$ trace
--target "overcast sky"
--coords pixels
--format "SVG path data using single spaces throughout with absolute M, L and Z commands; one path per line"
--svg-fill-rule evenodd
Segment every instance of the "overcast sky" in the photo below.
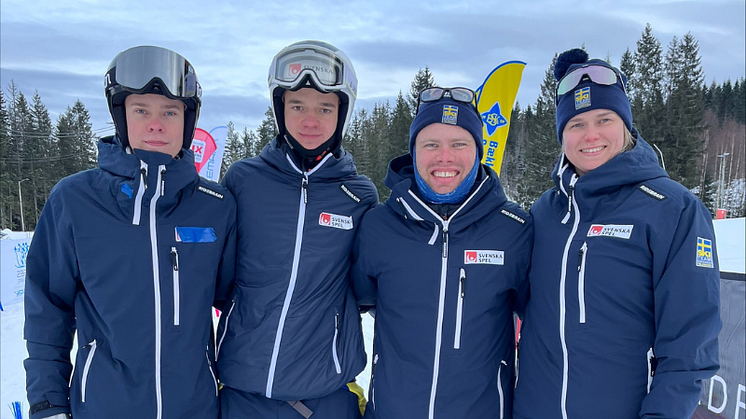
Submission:
M 478 87 L 494 67 L 506 61 L 517 60 L 527 62 L 517 99 L 522 107 L 535 102 L 543 76 L 554 54 L 584 44 L 592 57 L 604 58 L 608 55 L 616 66 L 627 47 L 633 52 L 646 24 L 650 23 L 665 52 L 673 36 L 680 38 L 690 31 L 698 42 L 707 83 L 739 79 L 745 73 L 745 0 L 624 0 L 506 1 L 474 0 L 445 2 L 413 0 L 337 0 L 296 1 L 214 0 L 101 1 L 1 0 L 0 5 L 0 84 L 5 93 L 12 79 L 28 99 L 38 90 L 54 121 L 79 98 L 89 111 L 95 132 L 110 133 L 109 116 L 103 94 L 103 74 L 115 54 L 134 45 L 158 45 L 177 51 L 193 63 L 203 87 L 203 106 L 199 126 L 208 130 L 232 120 L 238 129 L 256 129 L 268 106 L 267 71 L 273 55 L 286 45 L 302 39 L 317 39 L 336 45 L 351 57 L 359 79 L 358 108 L 371 109 L 376 102 L 393 101 L 400 90 L 407 93 L 417 70 L 429 66 L 438 85 Z

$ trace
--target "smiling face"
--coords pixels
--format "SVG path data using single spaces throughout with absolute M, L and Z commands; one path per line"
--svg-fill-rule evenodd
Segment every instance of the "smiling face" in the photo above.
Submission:
M 607 109 L 596 109 L 576 115 L 568 121 L 563 130 L 562 137 L 563 150 L 567 158 L 575 167 L 577 175 L 582 176 L 599 167 L 621 152 L 624 145 L 624 121 L 614 112 Z
M 419 132 L 416 138 L 414 147 L 416 158 L 416 168 L 420 176 L 435 193 L 446 194 L 455 190 L 467 176 L 476 162 L 477 151 L 475 139 L 468 131 L 458 126 L 439 123 L 434 123 L 427 126 Z
M 128 136 L 131 148 L 159 152 L 175 156 L 179 153 L 184 142 L 184 122 L 185 104 L 178 100 L 174 100 L 159 94 L 131 94 L 125 98 L 125 107 Z
M 322 93 L 312 88 L 303 88 L 296 91 L 286 91 L 283 97 L 285 126 L 288 133 L 304 148 L 308 150 L 316 149 L 332 137 L 337 127 L 340 98 L 334 93 Z

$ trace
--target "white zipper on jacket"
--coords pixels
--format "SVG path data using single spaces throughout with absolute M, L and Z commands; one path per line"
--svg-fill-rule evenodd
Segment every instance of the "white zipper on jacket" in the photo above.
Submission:
M 503 365 L 507 367 L 508 363 L 502 359 L 498 369 L 497 382 L 497 387 L 499 396 L 500 406 L 500 412 L 499 419 L 504 419 L 504 406 L 505 404 L 503 387 L 502 386 L 501 373 Z
M 335 365 L 336 373 L 341 375 L 341 368 L 337 351 L 337 341 L 339 333 L 339 316 L 338 312 L 335 316 L 335 327 L 332 345 L 332 350 L 333 358 Z
M 212 363 L 209 358 L 209 346 L 208 344 L 206 351 L 206 357 L 209 371 L 211 373 L 215 388 L 215 396 L 218 397 L 219 393 L 219 388 L 217 378 L 214 371 L 213 370 Z
M 162 419 L 162 412 L 163 408 L 162 404 L 161 381 L 161 333 L 162 328 L 161 321 L 161 296 L 159 270 L 158 244 L 157 235 L 156 212 L 157 201 L 163 193 L 164 185 L 164 177 L 166 170 L 165 165 L 158 165 L 158 174 L 156 186 L 156 190 L 150 202 L 149 217 L 149 221 L 152 261 L 154 288 L 155 316 L 155 373 L 156 411 L 156 419 Z
M 647 352 L 646 356 L 647 358 L 648 379 L 647 382 L 646 394 L 650 392 L 654 375 L 654 373 L 652 363 L 653 359 L 655 358 L 653 349 L 651 346 Z
M 144 161 L 140 161 L 140 182 L 137 193 L 135 198 L 133 210 L 133 216 L 132 225 L 139 225 L 141 217 L 142 203 L 142 199 L 147 188 L 147 175 L 148 165 Z
M 82 375 L 81 386 L 81 400 L 84 404 L 86 401 L 86 396 L 87 382 L 88 376 L 94 355 L 96 351 L 97 343 L 95 339 L 89 343 L 90 349 L 86 359 Z
M 566 402 L 568 379 L 568 372 L 569 368 L 568 361 L 568 352 L 565 337 L 566 308 L 565 295 L 565 288 L 567 273 L 568 254 L 573 239 L 577 231 L 580 219 L 580 213 L 576 201 L 569 196 L 574 196 L 574 185 L 578 178 L 576 174 L 573 173 L 570 183 L 570 192 L 567 196 L 571 200 L 571 204 L 575 215 L 571 232 L 568 238 L 563 252 L 562 267 L 559 289 L 559 302 L 560 306 L 559 321 L 560 338 L 563 355 L 563 370 L 562 383 L 561 408 L 562 418 L 567 419 Z M 566 223 L 566 218 L 562 223 Z
M 477 195 L 489 177 L 487 175 L 477 188 L 451 216 L 448 220 L 444 220 L 410 190 L 408 192 L 421 206 L 433 215 L 435 219 L 442 223 L 443 250 L 441 264 L 441 274 L 436 332 L 435 353 L 433 365 L 433 375 L 429 405 L 428 416 L 429 419 L 434 419 L 435 411 L 435 401 L 437 390 L 439 374 L 440 356 L 442 341 L 442 328 L 444 316 L 446 283 L 448 262 L 448 227 L 450 223 L 455 217 L 470 201 L 473 197 Z
M 179 263 L 178 252 L 175 246 L 172 246 L 171 249 L 173 276 L 173 281 L 174 313 L 174 326 L 180 326 L 180 291 L 179 268 Z
M 306 210 L 308 199 L 308 178 L 328 161 L 334 154 L 329 154 L 316 166 L 311 170 L 305 173 L 298 168 L 293 162 L 289 155 L 286 154 L 286 158 L 293 169 L 302 175 L 300 201 L 297 222 L 294 251 L 291 274 L 276 332 L 269 368 L 265 394 L 267 398 L 271 399 L 275 372 L 286 319 L 296 283 L 299 266 L 300 255 L 302 244 Z
M 580 250 L 580 259 L 578 269 L 579 273 L 578 282 L 579 313 L 579 323 L 583 324 L 586 323 L 586 316 L 585 293 L 585 271 L 588 247 L 586 242 L 584 242 Z
M 221 336 L 216 349 L 215 357 L 216 363 L 217 361 L 220 353 L 220 349 L 221 347 L 227 332 L 229 323 L 230 317 L 235 306 L 235 300 L 233 300 L 230 308 L 227 313 L 223 332 Z
M 465 286 L 466 274 L 464 268 L 460 268 L 459 284 L 456 317 L 456 328 L 454 340 L 454 349 L 460 349 L 461 334 L 462 326 L 463 305 L 464 301 L 465 293 Z

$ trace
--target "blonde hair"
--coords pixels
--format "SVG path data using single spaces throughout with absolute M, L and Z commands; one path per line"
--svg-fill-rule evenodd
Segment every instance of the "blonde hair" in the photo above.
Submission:
M 636 142 L 635 138 L 633 136 L 625 124 L 624 127 L 624 139 L 623 146 L 621 152 L 625 152 L 630 150 L 635 146 Z

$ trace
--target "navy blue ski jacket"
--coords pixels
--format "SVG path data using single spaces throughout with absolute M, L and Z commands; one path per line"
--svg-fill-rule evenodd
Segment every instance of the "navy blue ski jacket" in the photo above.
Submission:
M 292 158 L 286 144 L 280 147 L 276 138 L 258 156 L 233 163 L 222 182 L 235 195 L 238 205 L 238 247 L 236 285 L 230 301 L 221 316 L 218 332 L 218 363 L 221 383 L 238 390 L 260 394 L 268 398 L 282 400 L 302 400 L 326 396 L 342 388 L 364 368 L 366 359 L 363 344 L 360 315 L 349 285 L 350 252 L 362 215 L 378 202 L 376 189 L 368 178 L 357 174 L 352 156 L 342 150 L 339 159 L 330 153 L 310 171 L 302 172 Z
M 701 383 L 718 370 L 719 296 L 719 275 L 711 215 L 700 201 L 680 184 L 672 180 L 659 165 L 655 151 L 638 136 L 636 146 L 581 177 L 576 176 L 573 166 L 561 157 L 554 171 L 555 187 L 546 192 L 530 209 L 536 224 L 530 278 L 530 297 L 521 333 L 519 352 L 519 370 L 514 409 L 514 418 L 548 419 L 581 418 L 627 419 L 642 418 L 690 419 L 700 397 Z
M 365 418 L 494 419 L 510 418 L 514 380 L 514 359 L 515 339 L 513 322 L 514 300 L 521 287 L 526 285 L 532 238 L 532 222 L 528 214 L 506 198 L 498 178 L 493 170 L 485 166 L 474 190 L 460 207 L 446 221 L 416 195 L 412 157 L 408 154 L 392 160 L 385 183 L 393 190 L 387 202 L 366 214 L 355 242 L 353 271 L 354 291 L 360 305 L 376 307 L 373 362 L 369 395 Z
M 27 258 L 24 332 L 29 355 L 25 362 L 29 405 L 45 409 L 29 416 L 33 419 L 68 411 L 75 419 L 190 418 L 217 418 L 218 409 L 211 310 L 214 300 L 227 299 L 235 262 L 235 200 L 224 187 L 197 177 L 191 150 L 183 150 L 180 160 L 162 153 L 137 150 L 129 155 L 112 136 L 99 141 L 99 167 L 64 178 L 54 187 L 40 217 Z M 76 329 L 78 346 L 74 371 L 69 357 Z

